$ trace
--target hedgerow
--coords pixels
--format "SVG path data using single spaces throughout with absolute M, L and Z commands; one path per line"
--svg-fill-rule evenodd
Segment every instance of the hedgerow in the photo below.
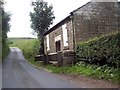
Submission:
M 99 38 L 97 37 L 91 40 L 83 42 L 77 44 L 76 48 L 76 52 L 77 60 L 80 61 L 85 61 L 83 62 L 99 65 L 106 65 L 114 67 L 118 67 L 120 63 L 120 32 L 113 34 L 100 37 Z

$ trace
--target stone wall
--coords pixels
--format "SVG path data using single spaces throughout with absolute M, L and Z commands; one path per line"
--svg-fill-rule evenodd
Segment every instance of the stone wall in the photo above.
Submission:
M 68 46 L 69 50 L 74 50 L 74 43 L 73 36 L 74 32 L 73 31 L 72 20 L 67 23 L 68 36 Z
M 62 31 L 62 27 L 60 27 L 58 28 L 49 34 L 50 46 L 50 53 L 52 53 L 56 52 L 55 40 L 55 36 L 56 38 L 57 36 L 61 35 L 61 41 L 60 39 L 61 47 L 61 51 L 63 48 L 63 42 Z
M 61 45 L 61 51 L 68 50 L 73 50 L 73 34 L 72 21 L 70 20 L 68 21 L 66 21 L 65 24 L 67 25 L 68 35 L 68 47 L 66 47 L 68 48 L 64 47 L 63 42 L 63 36 L 62 25 L 60 26 L 56 29 L 50 33 L 47 35 L 49 35 L 49 39 L 50 49 L 51 50 L 47 51 L 46 39 L 46 35 L 45 37 L 44 40 L 45 38 L 44 43 L 45 47 L 45 51 L 46 55 L 48 53 L 55 53 L 56 51 L 55 41 L 55 37 L 59 36 L 60 34 L 61 36 L 61 41 L 60 39 Z M 64 23 L 63 22 L 63 24 L 64 24 Z
M 88 40 L 97 36 L 98 37 L 102 35 L 106 35 L 105 34 L 117 32 L 119 30 L 118 27 L 118 21 L 117 10 L 116 3 L 105 3 L 107 2 L 102 3 L 98 2 L 100 3 L 92 3 L 92 2 L 85 5 L 79 9 L 74 12 L 73 14 L 74 20 L 73 19 L 75 34 L 76 43 L 82 41 Z

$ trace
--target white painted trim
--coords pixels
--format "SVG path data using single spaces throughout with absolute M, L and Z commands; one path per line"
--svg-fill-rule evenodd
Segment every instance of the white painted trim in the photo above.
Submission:
M 63 43 L 64 47 L 67 46 L 68 46 L 68 34 L 67 25 L 65 23 L 62 27 L 63 35 Z
M 51 50 L 50 49 L 49 39 L 49 35 L 46 35 L 46 39 L 47 47 L 47 51 Z

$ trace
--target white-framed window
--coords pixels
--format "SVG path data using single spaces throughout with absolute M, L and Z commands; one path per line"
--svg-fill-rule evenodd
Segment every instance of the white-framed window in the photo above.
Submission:
M 68 46 L 68 36 L 67 25 L 65 23 L 62 27 L 63 35 L 63 43 L 64 47 Z
M 47 51 L 51 50 L 50 49 L 49 40 L 49 35 L 46 35 L 46 39 L 47 47 Z

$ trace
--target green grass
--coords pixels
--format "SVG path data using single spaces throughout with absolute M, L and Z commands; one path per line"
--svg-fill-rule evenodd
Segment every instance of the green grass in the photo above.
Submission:
M 39 40 L 38 39 L 34 39 L 22 38 L 10 38 L 8 39 L 9 41 L 9 46 L 12 47 L 17 47 L 21 49 L 25 57 L 29 62 L 38 66 L 40 65 L 36 62 L 34 60 L 35 55 L 39 53 Z
M 118 83 L 118 76 L 120 75 L 120 71 L 119 73 L 118 69 L 116 69 L 109 67 L 105 65 L 103 66 L 99 66 L 95 65 L 85 64 L 84 62 L 80 62 L 75 65 L 73 66 L 60 67 L 57 67 L 52 65 L 48 65 L 44 67 L 50 70 L 52 70 L 53 74 L 54 73 L 64 74 L 62 73 L 66 74 L 81 75 L 87 76 L 97 79 L 102 79 L 110 81 L 114 83 Z

